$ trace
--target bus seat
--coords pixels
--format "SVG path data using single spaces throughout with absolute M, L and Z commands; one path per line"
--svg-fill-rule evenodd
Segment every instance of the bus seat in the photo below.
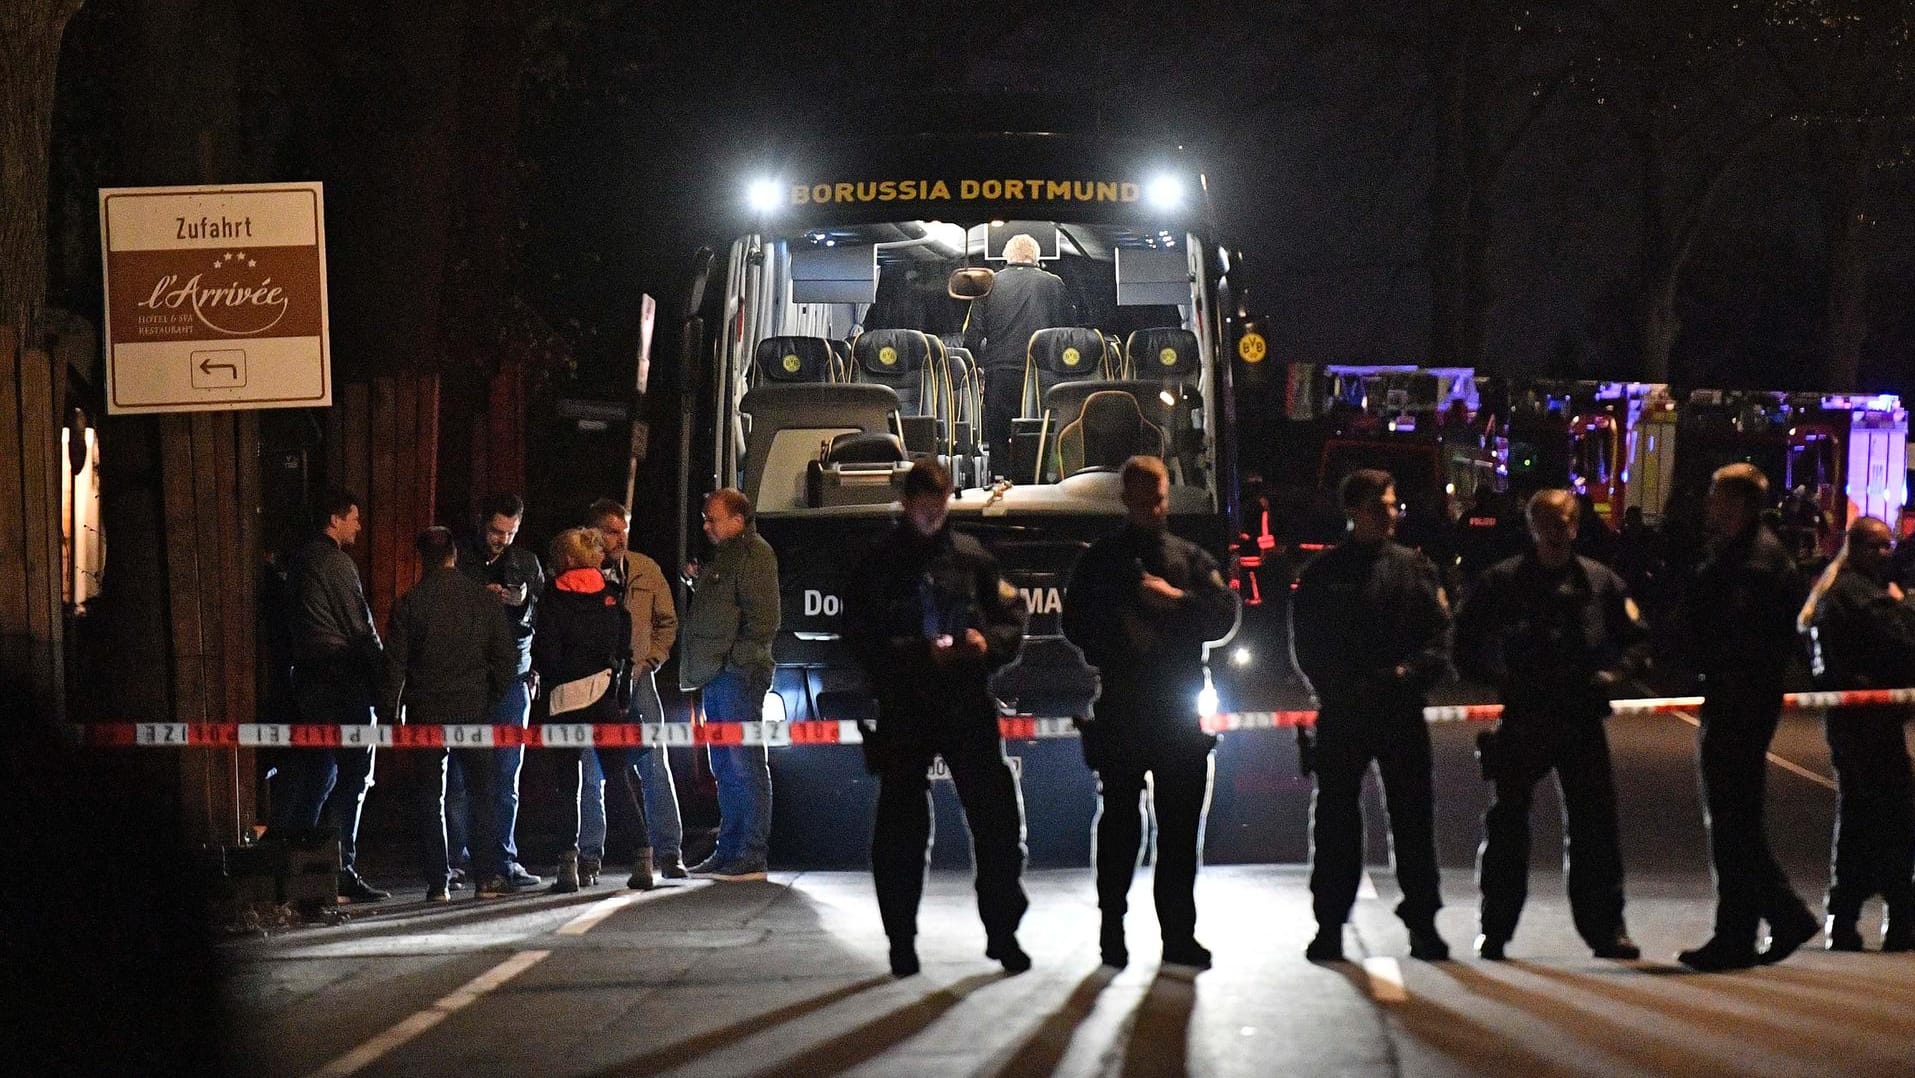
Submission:
M 832 507 L 850 505 L 888 504 L 901 498 L 903 478 L 911 466 L 903 445 L 894 434 L 858 432 L 839 435 L 831 440 L 821 459 L 808 463 L 805 478 L 805 502 L 810 507 Z
M 1039 416 L 1044 393 L 1058 383 L 1109 377 L 1109 360 L 1105 338 L 1098 329 L 1084 327 L 1053 327 L 1039 330 L 1032 335 L 1028 348 L 1024 382 L 1022 414 L 1027 417 Z
M 1060 431 L 1057 438 L 1058 475 L 1068 476 L 1087 467 L 1117 468 L 1131 457 L 1140 454 L 1163 457 L 1164 439 L 1161 429 L 1146 419 L 1135 397 L 1123 390 L 1102 390 L 1090 394 L 1084 401 L 1079 416 Z
M 1111 368 L 1108 377 L 1119 379 L 1135 378 L 1122 342 L 1115 334 L 1105 333 L 1104 335 Z
M 740 402 L 739 412 L 752 418 L 743 460 L 741 488 L 760 512 L 800 508 L 805 505 L 807 465 L 820 460 L 821 446 L 828 447 L 838 436 L 849 434 L 895 434 L 899 408 L 898 396 L 889 386 L 872 384 L 774 383 L 752 387 Z
M 831 381 L 833 356 L 829 341 L 820 337 L 794 336 L 773 336 L 762 339 L 755 348 L 754 359 L 760 383 L 819 383 Z
M 849 463 L 890 463 L 908 459 L 903 445 L 898 436 L 888 432 L 860 432 L 837 435 L 830 443 L 825 456 L 826 462 Z
M 908 416 L 933 415 L 936 401 L 932 394 L 926 393 L 927 369 L 931 364 L 931 346 L 926 336 L 918 330 L 893 328 L 867 331 L 859 336 L 852 346 L 856 381 L 884 385 L 897 394 L 900 414 Z
M 1131 379 L 1194 383 L 1200 371 L 1201 353 L 1196 335 L 1190 331 L 1176 327 L 1156 327 L 1136 331 L 1131 334 L 1125 348 Z
M 951 435 L 955 425 L 955 382 L 952 376 L 948 351 L 941 337 L 925 333 L 930 359 L 925 372 L 925 384 L 933 399 L 932 407 L 921 408 L 922 414 L 933 415 L 937 419 L 940 437 L 944 443 L 939 452 L 947 456 L 955 450 Z

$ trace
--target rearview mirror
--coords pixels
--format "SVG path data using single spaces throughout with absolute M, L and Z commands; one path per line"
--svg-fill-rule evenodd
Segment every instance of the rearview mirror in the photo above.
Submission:
M 995 275 L 993 270 L 985 267 L 962 267 L 952 272 L 947 280 L 947 293 L 953 299 L 970 301 L 983 298 L 989 294 L 992 288 Z

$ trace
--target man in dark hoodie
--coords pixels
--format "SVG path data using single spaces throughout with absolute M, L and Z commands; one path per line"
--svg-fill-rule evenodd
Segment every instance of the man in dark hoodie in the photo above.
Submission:
M 928 459 L 915 464 L 904 480 L 902 520 L 873 550 L 847 599 L 844 621 L 852 648 L 868 674 L 878 700 L 879 719 L 864 741 L 867 767 L 881 779 L 872 846 L 873 873 L 894 975 L 905 978 L 919 971 L 914 939 L 930 832 L 928 769 L 939 755 L 949 768 L 972 835 L 979 911 L 988 939 L 986 954 L 1012 973 L 1028 969 L 1031 961 L 1015 940 L 1016 929 L 1028 904 L 1019 880 L 1025 858 L 1021 802 L 1004 754 L 988 675 L 1017 656 L 1026 618 L 1023 601 L 999 574 L 995 559 L 974 538 L 953 532 L 946 522 L 953 480 L 942 466 Z
M 1791 887 L 1767 840 L 1764 818 L 1766 755 L 1781 715 L 1784 675 L 1796 651 L 1796 622 L 1803 596 L 1792 555 L 1760 518 L 1768 500 L 1768 479 L 1753 465 L 1738 462 L 1715 471 L 1703 505 L 1710 552 L 1683 602 L 1681 617 L 1693 667 L 1701 675 L 1704 701 L 1700 710 L 1699 769 L 1718 899 L 1713 935 L 1704 945 L 1678 953 L 1678 961 L 1698 971 L 1721 971 L 1780 961 L 1816 934 L 1820 925 Z M 1757 951 L 1758 924 L 1766 919 L 1770 928 L 1770 947 Z
M 497 595 L 455 568 L 459 552 L 449 529 L 433 526 L 420 534 L 415 545 L 426 571 L 418 583 L 397 602 L 389 623 L 380 714 L 389 725 L 402 719 L 412 725 L 487 724 L 518 678 L 518 652 L 509 623 L 499 615 Z M 428 750 L 420 796 L 422 837 L 420 853 L 428 901 L 446 901 L 450 896 L 445 801 L 448 749 Z M 497 830 L 504 821 L 490 811 L 474 813 L 473 868 L 483 895 L 503 892 L 503 858 L 497 843 Z M 461 750 L 473 796 L 481 806 L 489 803 L 494 766 L 489 750 Z
M 1882 895 L 1888 911 L 1882 942 L 1883 952 L 1915 951 L 1915 807 L 1911 806 L 1911 767 L 1902 729 L 1910 714 L 1906 706 L 1830 709 L 1826 715 L 1826 734 L 1839 789 L 1826 924 L 1828 950 L 1861 951 L 1864 945 L 1858 926 L 1862 906 L 1872 895 Z M 1810 634 L 1813 672 L 1819 689 L 1858 690 L 1900 687 L 1915 667 L 1915 612 L 1895 585 L 1886 582 L 1893 541 L 1889 525 L 1875 517 L 1860 517 L 1849 527 L 1843 552 L 1824 574 L 1797 621 Z
M 1200 729 L 1198 699 L 1205 686 L 1204 647 L 1227 636 L 1236 622 L 1237 604 L 1214 559 L 1198 546 L 1168 532 L 1169 475 L 1158 457 L 1136 456 L 1121 469 L 1125 527 L 1093 544 L 1075 565 L 1064 599 L 1061 628 L 1099 673 L 1101 690 L 1082 735 L 1085 758 L 1099 776 L 1100 802 L 1096 836 L 1097 887 L 1102 921 L 1100 947 L 1104 964 L 1121 968 L 1128 962 L 1123 919 L 1143 837 L 1141 807 L 1147 775 L 1159 826 L 1154 887 L 1165 962 L 1208 968 L 1212 956 L 1195 938 L 1194 888 L 1198 867 L 1198 839 L 1210 777 L 1209 754 L 1216 738 Z
M 1360 885 L 1363 838 L 1361 786 L 1371 761 L 1377 762 L 1383 783 L 1402 898 L 1395 910 L 1408 929 L 1412 958 L 1446 960 L 1450 952 L 1434 923 L 1441 901 L 1435 844 L 1431 739 L 1422 714 L 1428 690 L 1448 673 L 1450 612 L 1434 566 L 1420 554 L 1392 541 L 1401 511 L 1389 473 L 1364 468 L 1350 474 L 1340 486 L 1340 501 L 1349 521 L 1348 539 L 1304 568 L 1291 607 L 1291 636 L 1296 667 L 1312 687 L 1321 705 L 1314 740 L 1300 738 L 1300 750 L 1309 754 L 1316 778 L 1311 883 L 1318 933 L 1305 952 L 1311 961 L 1343 961 L 1342 932 Z

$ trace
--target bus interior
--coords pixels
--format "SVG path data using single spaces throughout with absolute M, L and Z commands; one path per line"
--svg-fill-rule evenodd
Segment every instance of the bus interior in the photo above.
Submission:
M 953 223 L 920 221 L 803 227 L 747 234 L 732 243 L 726 280 L 726 328 L 711 391 L 724 434 L 716 440 L 715 474 L 744 491 L 761 516 L 884 516 L 899 498 L 904 474 L 917 459 L 946 463 L 957 483 L 953 514 L 1119 513 L 1117 466 L 1134 453 L 1160 455 L 1170 471 L 1172 514 L 1216 513 L 1219 506 L 1219 366 L 1210 288 L 1202 244 L 1188 232 L 1051 221 Z M 984 372 L 964 341 L 969 300 L 959 299 L 957 271 L 1003 266 L 1002 243 L 1019 232 L 1037 239 L 1043 268 L 1062 278 L 1073 310 L 1068 324 L 1042 329 L 1025 342 L 1021 398 L 1004 459 L 993 459 L 984 425 Z

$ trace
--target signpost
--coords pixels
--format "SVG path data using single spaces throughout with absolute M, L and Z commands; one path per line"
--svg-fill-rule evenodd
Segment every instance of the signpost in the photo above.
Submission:
M 332 402 L 325 265 L 322 186 L 317 182 L 193 187 L 101 189 L 100 206 L 105 288 L 108 414 L 125 414 L 329 406 Z

